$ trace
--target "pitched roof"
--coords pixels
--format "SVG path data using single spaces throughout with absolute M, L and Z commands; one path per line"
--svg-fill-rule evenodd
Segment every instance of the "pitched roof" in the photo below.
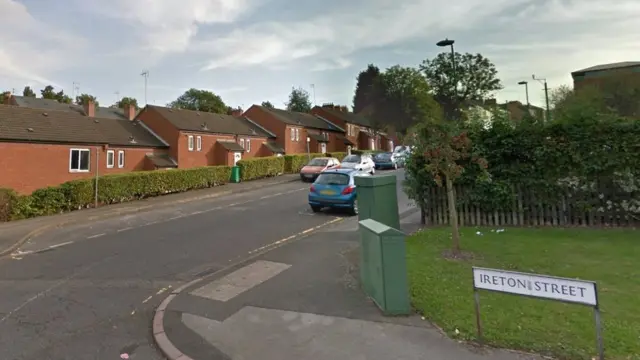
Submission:
M 72 111 L 86 116 L 83 106 L 74 104 L 69 104 L 61 103 L 55 100 L 21 96 L 17 96 L 13 96 L 17 105 L 17 106 L 31 108 L 46 110 Z M 106 119 L 128 120 L 125 115 L 123 110 L 119 108 L 103 107 L 95 107 L 95 117 Z
M 265 145 L 268 149 L 274 153 L 284 154 L 285 153 L 284 149 L 277 145 L 276 143 L 272 142 L 268 141 L 270 142 L 266 142 Z
M 226 149 L 230 151 L 245 151 L 245 150 L 242 146 L 235 142 L 229 141 L 218 141 L 218 143 L 224 147 Z
M 203 112 L 181 109 L 176 109 L 158 106 L 148 105 L 147 107 L 153 109 L 173 125 L 180 130 L 204 133 L 215 133 L 267 137 L 274 137 L 274 135 L 261 127 L 257 126 L 243 117 L 235 117 L 231 115 Z
M 352 145 L 356 145 L 346 137 L 343 135 L 339 135 L 338 134 L 337 139 L 343 142 L 344 144 L 354 146 Z
M 312 114 L 276 109 L 271 109 L 258 105 L 254 105 L 269 113 L 279 120 L 287 124 L 300 126 L 317 129 L 344 132 L 344 129 L 343 129 L 329 121 Z
M 372 121 L 367 117 L 363 115 L 357 114 L 350 112 L 341 111 L 336 109 L 325 107 L 319 107 L 324 111 L 336 117 L 341 119 L 345 122 L 367 127 L 372 127 Z
M 571 72 L 572 75 L 578 75 L 581 73 L 591 72 L 596 71 L 600 71 L 618 69 L 630 67 L 640 67 L 640 61 L 628 61 L 624 62 L 621 62 L 605 64 L 598 65 L 579 70 Z
M 25 142 L 112 145 L 134 147 L 169 147 L 164 141 L 154 135 L 142 124 L 137 121 L 91 118 L 73 112 L 56 110 L 46 111 L 39 109 L 27 108 L 14 106 L 0 105 L 0 140 Z
M 175 168 L 178 166 L 177 162 L 168 155 L 164 154 L 149 154 L 145 156 L 157 167 L 160 168 Z
M 324 134 L 309 133 L 308 136 L 313 139 L 319 142 L 327 142 L 329 141 L 328 138 L 323 135 Z

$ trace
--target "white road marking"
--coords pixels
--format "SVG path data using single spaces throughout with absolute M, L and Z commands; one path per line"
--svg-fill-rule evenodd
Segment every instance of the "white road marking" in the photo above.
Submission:
M 134 227 L 124 227 L 126 228 L 118 229 L 117 232 L 121 232 L 129 230 L 134 229 Z
M 61 243 L 49 246 L 50 249 L 52 249 L 60 247 L 74 243 L 72 242 L 74 241 L 69 241 L 67 242 Z
M 298 233 L 274 242 L 253 250 L 248 253 L 253 254 L 259 252 L 268 248 L 280 245 L 294 239 L 298 237 L 319 229 L 323 227 L 339 221 L 344 220 L 341 218 L 334 218 L 334 219 L 324 223 L 312 228 L 307 229 Z
M 87 237 L 87 239 L 91 239 L 100 237 L 106 235 L 106 233 L 102 233 L 93 235 Z
M 151 300 L 153 296 L 150 296 L 143 301 L 142 302 L 143 304 L 146 303 Z
M 237 270 L 223 277 L 201 287 L 193 291 L 191 294 L 213 300 L 225 302 L 232 299 L 256 286 L 261 284 L 291 267 L 291 265 L 287 264 L 268 261 L 260 260 Z

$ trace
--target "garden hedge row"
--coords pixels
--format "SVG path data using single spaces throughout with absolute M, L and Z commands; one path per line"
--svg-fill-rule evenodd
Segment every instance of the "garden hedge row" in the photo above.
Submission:
M 222 185 L 228 182 L 231 174 L 231 168 L 227 166 L 212 166 L 189 169 L 182 169 L 159 171 L 145 171 L 103 176 L 98 179 L 98 204 L 104 204 L 119 203 L 167 194 L 212 187 Z M 84 179 L 67 182 L 60 185 L 39 189 L 28 195 L 19 195 L 12 190 L 6 189 L 0 189 L 0 221 L 14 220 L 54 214 L 90 207 L 95 204 L 95 179 Z
M 261 157 L 237 161 L 237 166 L 240 167 L 241 181 L 246 181 L 276 176 L 284 173 L 285 164 L 285 160 L 283 156 L 273 156 L 269 157 Z

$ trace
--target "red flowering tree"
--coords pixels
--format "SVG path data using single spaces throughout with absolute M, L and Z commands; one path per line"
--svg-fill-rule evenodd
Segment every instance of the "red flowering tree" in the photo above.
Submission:
M 431 176 L 438 187 L 446 186 L 447 200 L 452 231 L 453 253 L 460 253 L 460 238 L 456 204 L 455 190 L 453 184 L 463 173 L 465 165 L 476 164 L 486 170 L 487 166 L 486 160 L 473 155 L 472 148 L 472 143 L 466 131 L 462 129 L 454 122 L 439 122 L 435 123 L 428 123 L 420 125 L 416 132 L 418 144 L 417 148 L 424 157 L 425 169 Z

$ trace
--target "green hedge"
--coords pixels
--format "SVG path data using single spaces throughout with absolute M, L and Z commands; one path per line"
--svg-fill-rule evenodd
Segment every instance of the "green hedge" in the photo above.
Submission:
M 272 157 L 261 157 L 243 160 L 238 161 L 236 165 L 240 167 L 241 176 L 241 180 L 244 181 L 276 176 L 280 174 L 284 173 L 285 163 L 284 157 L 270 156 Z
M 352 154 L 356 155 L 367 154 L 376 154 L 385 152 L 387 151 L 377 150 L 352 150 Z
M 293 155 L 284 155 L 284 173 L 294 174 L 300 172 L 301 168 L 309 162 L 309 154 L 297 154 Z M 310 155 L 311 159 L 319 157 L 324 157 L 326 154 L 318 153 L 311 153 Z
M 212 166 L 189 169 L 182 169 L 158 171 L 145 171 L 103 176 L 98 179 L 98 204 L 108 204 L 119 203 L 167 194 L 212 187 L 222 185 L 228 182 L 231 174 L 231 168 L 227 166 Z M 30 195 L 19 196 L 11 190 L 0 189 L 0 221 L 13 220 L 53 214 L 89 207 L 95 205 L 95 179 L 84 179 L 67 182 L 57 186 L 38 189 Z
M 330 153 L 327 153 L 326 156 L 328 157 L 332 157 L 336 158 L 340 161 L 341 161 L 349 154 L 346 152 L 334 152 Z

